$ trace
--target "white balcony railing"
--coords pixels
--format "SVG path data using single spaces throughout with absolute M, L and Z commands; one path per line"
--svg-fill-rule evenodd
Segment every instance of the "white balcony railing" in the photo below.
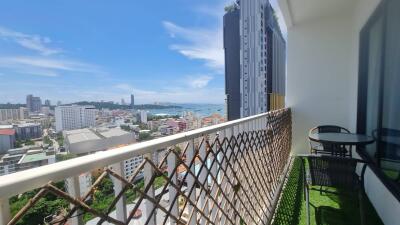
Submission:
M 54 211 L 43 220 L 51 224 L 82 224 L 91 218 L 90 224 L 170 224 L 265 224 L 271 221 L 283 181 L 283 175 L 289 160 L 291 141 L 291 117 L 290 108 L 275 111 L 170 136 L 94 154 L 8 175 L 0 177 L 0 224 L 38 224 L 32 219 L 25 219 L 42 199 L 49 195 L 56 199 L 66 202 Z M 29 201 L 17 212 L 10 213 L 9 201 L 11 197 L 30 190 Z M 145 156 L 143 161 L 130 178 L 125 178 L 123 164 L 124 160 L 141 155 Z M 96 206 L 102 188 L 106 187 L 105 179 L 111 180 L 113 185 L 112 197 L 108 202 L 106 208 Z M 85 194 L 81 195 L 79 175 L 89 172 L 95 179 Z M 141 171 L 144 171 L 144 182 L 137 179 Z M 68 186 L 68 190 L 62 186 Z

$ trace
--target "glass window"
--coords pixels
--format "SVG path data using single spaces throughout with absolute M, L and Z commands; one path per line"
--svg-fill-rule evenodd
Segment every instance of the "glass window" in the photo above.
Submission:
M 365 151 L 369 157 L 373 159 L 385 175 L 392 180 L 392 184 L 400 191 L 400 90 L 399 86 L 400 82 L 400 28 L 399 24 L 400 18 L 400 1 L 396 0 L 385 0 L 378 8 L 363 29 L 361 33 L 360 52 L 360 64 L 359 95 L 358 132 L 373 136 L 377 142 L 365 147 Z

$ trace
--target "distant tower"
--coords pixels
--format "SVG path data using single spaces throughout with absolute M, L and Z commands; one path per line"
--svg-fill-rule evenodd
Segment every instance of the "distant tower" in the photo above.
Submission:
M 50 100 L 46 99 L 48 100 L 45 100 L 45 106 L 51 106 L 51 104 Z
M 122 97 L 121 101 L 121 105 L 126 105 L 125 101 Z
M 26 101 L 26 105 L 30 113 L 31 112 L 41 112 L 42 104 L 40 97 L 35 97 L 32 95 L 27 95 Z
M 134 107 L 134 96 L 135 95 L 131 94 L 131 108 L 133 111 Z

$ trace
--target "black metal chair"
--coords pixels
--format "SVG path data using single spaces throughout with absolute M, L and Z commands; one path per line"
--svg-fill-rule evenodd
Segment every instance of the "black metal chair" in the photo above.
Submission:
M 307 220 L 307 224 L 310 225 L 309 191 L 311 186 L 320 186 L 320 193 L 328 191 L 322 190 L 322 187 L 329 187 L 338 188 L 338 190 L 354 193 L 358 193 L 360 204 L 360 210 L 361 224 L 365 224 L 365 217 L 363 204 L 364 188 L 364 175 L 367 164 L 366 162 L 358 159 L 321 155 L 302 155 L 303 163 L 305 195 L 306 200 Z M 360 176 L 356 172 L 357 164 L 363 164 Z M 305 161 L 308 161 L 308 168 L 305 167 Z M 340 194 L 339 192 L 335 192 L 336 194 Z
M 342 146 L 333 145 L 317 142 L 310 140 L 310 150 L 311 154 L 317 154 L 330 155 L 348 157 L 352 158 L 352 146 L 346 146 L 348 147 L 341 145 Z M 321 133 L 349 133 L 351 132 L 347 129 L 339 126 L 333 125 L 321 125 L 323 126 L 319 126 L 312 128 L 309 132 L 310 134 Z

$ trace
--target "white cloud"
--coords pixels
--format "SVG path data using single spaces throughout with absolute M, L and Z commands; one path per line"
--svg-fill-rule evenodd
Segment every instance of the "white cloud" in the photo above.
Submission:
M 31 75 L 49 76 L 54 77 L 59 75 L 60 72 L 74 72 L 89 73 L 98 74 L 102 73 L 98 66 L 93 65 L 72 60 L 60 59 L 55 59 L 39 57 L 13 56 L 11 57 L 0 57 L 0 68 L 12 69 L 14 71 L 18 73 L 33 74 Z
M 189 85 L 193 88 L 203 88 L 207 86 L 208 84 L 213 78 L 212 76 L 204 75 L 205 76 L 195 77 L 196 78 L 191 77 L 189 80 Z
M 184 103 L 214 103 L 219 104 L 223 103 L 224 95 L 224 88 L 193 88 L 189 86 L 187 87 L 171 87 L 156 91 L 140 89 L 134 87 L 130 85 L 125 83 L 124 83 L 114 85 L 112 89 L 104 89 L 105 91 L 98 91 L 96 94 L 92 92 L 89 94 L 92 96 L 96 96 L 97 99 L 104 97 L 104 99 L 111 99 L 118 102 L 121 98 L 121 96 L 129 97 L 129 95 L 133 93 L 135 96 L 135 100 L 139 103 L 165 102 Z
M 53 48 L 46 46 L 51 43 L 51 39 L 47 37 L 43 37 L 39 35 L 34 35 L 26 34 L 10 30 L 3 27 L 0 27 L 0 38 L 7 40 L 12 41 L 24 48 L 35 51 L 45 56 L 57 54 L 62 52 L 62 50 L 57 48 Z
M 212 68 L 215 72 L 222 73 L 224 68 L 223 36 L 222 29 L 218 28 L 213 29 L 191 28 L 185 28 L 177 25 L 169 21 L 162 21 L 165 28 L 169 33 L 172 38 L 180 39 L 185 43 L 175 44 L 171 45 L 170 48 L 191 59 L 195 59 L 204 60 L 206 64 L 209 68 Z

